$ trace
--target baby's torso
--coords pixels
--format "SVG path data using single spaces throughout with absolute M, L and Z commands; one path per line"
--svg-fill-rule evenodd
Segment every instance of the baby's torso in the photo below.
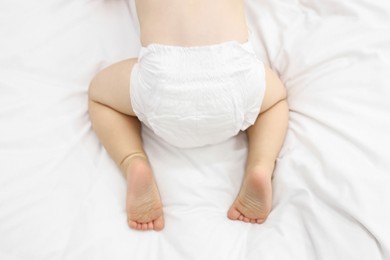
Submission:
M 249 41 L 248 30 L 244 14 L 243 0 L 136 0 L 138 16 L 140 21 L 142 47 L 137 63 L 133 68 L 131 79 L 131 103 L 138 118 L 159 136 L 172 145 L 187 148 L 213 144 L 228 139 L 253 124 L 258 115 L 265 89 L 264 71 L 262 62 L 257 59 Z
M 155 43 L 180 46 L 200 46 L 214 44 L 234 40 L 240 42 L 245 42 L 248 38 L 248 31 L 245 18 L 243 0 L 145 0 L 136 0 L 137 11 L 141 29 L 141 42 L 143 46 Z

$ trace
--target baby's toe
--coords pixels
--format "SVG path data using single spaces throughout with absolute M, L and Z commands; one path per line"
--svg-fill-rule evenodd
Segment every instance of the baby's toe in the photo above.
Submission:
M 163 216 L 158 217 L 155 221 L 154 219 L 153 228 L 155 231 L 159 231 L 163 229 L 164 227 L 164 220 Z

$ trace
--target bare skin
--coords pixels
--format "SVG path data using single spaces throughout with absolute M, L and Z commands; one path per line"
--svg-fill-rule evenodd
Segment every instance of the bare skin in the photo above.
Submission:
M 128 223 L 131 228 L 141 230 L 160 230 L 164 228 L 164 223 L 162 205 L 160 197 L 156 183 L 154 179 L 150 165 L 146 158 L 140 156 L 136 156 L 127 162 L 128 166 L 125 166 L 127 172 L 126 173 L 128 190 L 127 197 L 127 203 L 126 207 L 128 215 Z
M 130 100 L 130 89 L 129 76 L 136 59 L 129 59 L 110 66 L 102 71 L 92 80 L 89 91 L 89 111 L 93 127 L 100 140 L 126 177 L 128 189 L 127 194 L 127 204 L 128 224 L 130 228 L 138 230 L 160 230 L 164 228 L 163 207 L 157 185 L 153 176 L 152 168 L 143 149 L 140 131 L 140 123 L 133 112 Z M 197 46 L 215 44 L 227 41 L 235 40 L 239 42 L 246 42 L 248 38 L 248 30 L 245 19 L 243 0 L 136 0 L 137 11 L 140 22 L 141 44 L 145 46 L 154 43 L 181 46 Z M 288 113 L 285 88 L 277 76 L 269 68 L 265 68 L 267 87 L 260 114 L 254 125 L 247 130 L 249 144 L 245 175 L 239 194 L 228 211 L 227 215 L 229 219 L 253 223 L 264 223 L 271 209 L 272 201 L 272 187 L 271 180 L 276 159 L 283 142 L 287 127 Z
M 260 168 L 255 169 L 247 170 L 241 189 L 235 201 L 231 207 L 228 212 L 228 218 L 234 220 L 240 220 L 246 222 L 262 224 L 265 221 L 271 209 L 272 199 L 272 189 L 270 172 L 265 171 Z

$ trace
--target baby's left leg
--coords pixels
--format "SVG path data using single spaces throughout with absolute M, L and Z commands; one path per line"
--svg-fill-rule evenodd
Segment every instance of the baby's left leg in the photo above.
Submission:
M 127 201 L 126 205 L 129 227 L 139 230 L 161 230 L 164 226 L 163 209 L 158 189 L 152 172 L 152 168 L 148 160 L 142 145 L 141 132 L 141 125 L 134 112 L 130 97 L 131 90 L 130 75 L 138 59 L 134 58 L 122 61 L 112 65 L 99 72 L 92 81 L 89 90 L 89 113 L 93 127 L 100 140 L 119 167 L 122 171 L 127 180 Z
M 254 125 L 247 129 L 248 139 L 248 156 L 245 175 L 239 194 L 228 212 L 228 217 L 233 220 L 240 220 L 245 222 L 258 223 L 263 223 L 266 219 L 272 207 L 272 185 L 271 181 L 276 159 L 283 143 L 287 128 L 288 122 L 288 107 L 286 99 L 286 92 L 284 86 L 272 70 L 265 68 L 267 87 L 260 114 L 257 119 Z

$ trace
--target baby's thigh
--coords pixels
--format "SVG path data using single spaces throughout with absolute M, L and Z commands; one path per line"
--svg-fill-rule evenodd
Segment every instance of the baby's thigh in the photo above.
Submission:
M 132 70 L 134 66 L 137 62 L 137 58 L 133 58 L 122 61 L 109 66 L 104 69 L 97 74 L 92 81 L 89 90 L 89 95 L 90 99 L 94 101 L 110 107 L 120 112 L 125 114 L 134 116 L 134 112 L 132 108 L 130 97 L 130 75 Z

